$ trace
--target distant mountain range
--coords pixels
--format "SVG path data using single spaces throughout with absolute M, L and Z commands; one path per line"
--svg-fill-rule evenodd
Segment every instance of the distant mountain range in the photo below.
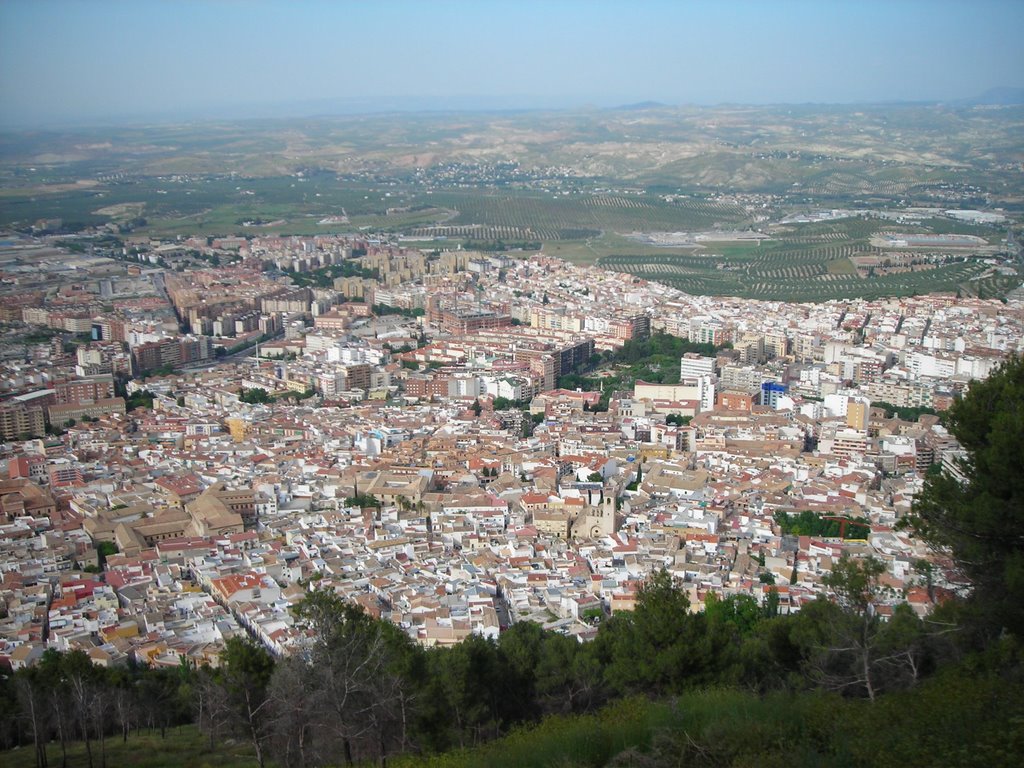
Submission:
M 1020 105 L 1024 104 L 1024 88 L 1016 87 L 999 87 L 990 89 L 974 99 L 967 100 L 970 104 L 982 106 L 986 105 L 1003 106 Z
M 682 107 L 714 109 L 721 106 L 743 107 L 831 107 L 854 108 L 860 106 L 925 106 L 943 104 L 956 107 L 1024 105 L 1024 87 L 996 87 L 970 98 L 928 101 L 854 102 L 820 102 L 757 104 L 724 101 L 716 105 L 682 101 L 675 103 L 648 100 L 603 107 L 600 100 L 592 97 L 508 95 L 499 94 L 452 96 L 376 96 L 309 99 L 284 102 L 268 102 L 213 104 L 165 112 L 157 112 L 92 115 L 75 118 L 52 118 L 37 124 L 13 114 L 0 114 L 0 131 L 37 128 L 44 124 L 49 128 L 132 125 L 233 120 L 307 118 L 401 113 L 518 112 L 564 111 L 597 109 L 606 113 L 669 110 Z
M 661 102 L 653 101 L 643 101 L 635 103 L 617 106 L 609 108 L 610 111 L 630 111 L 652 109 L 657 109 L 669 107 L 670 105 Z
M 1011 106 L 1024 105 L 1024 88 L 1016 87 L 995 87 L 987 90 L 980 95 L 946 102 L 957 106 Z M 608 107 L 604 110 L 609 112 L 654 110 L 661 109 L 672 109 L 673 105 L 651 100 L 637 102 Z M 912 105 L 919 106 L 939 103 L 941 102 L 928 102 L 899 101 L 886 103 L 891 106 L 902 105 Z M 853 107 L 862 105 L 853 103 L 845 104 L 841 106 Z M 836 106 L 825 103 L 818 106 Z M 784 106 L 782 103 L 774 106 Z

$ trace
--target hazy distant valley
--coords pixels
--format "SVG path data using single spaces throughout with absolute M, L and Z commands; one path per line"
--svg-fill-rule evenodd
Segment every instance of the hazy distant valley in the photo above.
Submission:
M 881 253 L 874 237 L 895 227 L 891 213 L 915 209 L 899 232 L 979 237 L 992 249 L 972 252 L 973 256 L 1014 255 L 1005 247 L 1006 227 L 933 216 L 949 209 L 988 210 L 1012 223 L 1024 207 L 1024 107 L 907 105 L 680 108 L 638 104 L 629 108 L 572 112 L 420 113 L 8 133 L 0 135 L 0 226 L 24 232 L 109 233 L 134 239 L 154 237 L 374 232 L 431 247 L 543 250 L 574 261 L 640 265 L 634 271 L 690 291 L 781 298 L 823 295 L 816 284 L 792 293 L 807 278 L 827 281 L 825 295 L 844 296 L 961 289 L 984 280 L 994 294 L 1013 288 L 1010 270 L 958 269 L 940 279 L 888 284 L 856 259 Z M 793 214 L 835 209 L 855 211 L 855 225 L 794 221 Z M 701 236 L 654 245 L 640 236 L 676 232 Z M 764 233 L 754 249 L 734 238 L 741 231 Z M 938 259 L 922 254 L 940 267 L 965 255 L 960 248 Z M 885 220 L 863 219 L 864 212 L 887 212 Z M 761 263 L 774 248 L 774 263 Z

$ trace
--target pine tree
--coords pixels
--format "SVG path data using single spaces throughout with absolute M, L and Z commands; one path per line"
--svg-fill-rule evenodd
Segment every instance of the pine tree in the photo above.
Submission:
M 1024 360 L 1015 357 L 1004 364 L 986 380 L 972 383 L 967 395 L 951 407 L 945 421 L 967 455 L 959 464 L 961 479 L 948 472 L 930 473 L 905 525 L 926 540 L 933 548 L 951 555 L 964 579 L 973 587 L 968 602 L 976 626 L 991 637 L 1005 630 L 1024 636 Z

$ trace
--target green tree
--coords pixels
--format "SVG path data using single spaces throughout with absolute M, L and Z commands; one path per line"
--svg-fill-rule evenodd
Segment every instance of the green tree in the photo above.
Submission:
M 98 555 L 99 565 L 100 571 L 105 568 L 107 558 L 118 553 L 118 548 L 115 542 L 111 541 L 102 541 L 97 543 L 96 548 Z
M 45 678 L 45 671 L 41 665 L 20 670 L 14 677 L 15 690 L 19 707 L 32 739 L 34 747 L 36 768 L 45 768 L 49 762 L 46 747 L 53 724 L 54 714 L 49 701 L 50 686 Z M 64 734 L 61 730 L 62 748 L 64 745 Z
M 709 647 L 704 613 L 690 614 L 689 600 L 678 581 L 663 569 L 649 576 L 639 590 L 636 608 L 632 613 L 618 613 L 603 623 L 597 639 L 597 654 L 605 669 L 605 678 L 610 687 L 619 694 L 649 693 L 664 694 L 678 692 L 688 686 L 708 680 L 713 674 L 708 653 Z
M 478 744 L 500 735 L 508 723 L 503 716 L 507 702 L 505 687 L 508 679 L 509 665 L 507 659 L 499 654 L 497 646 L 491 641 L 476 634 L 471 634 L 459 644 L 430 656 L 430 687 L 426 693 L 425 718 L 433 724 L 429 730 L 434 732 L 430 745 L 439 749 L 455 744 L 461 747 Z
M 634 491 L 638 490 L 642 480 L 643 475 L 642 464 L 638 459 L 637 466 L 637 472 L 634 480 L 626 486 L 626 490 Z
M 857 559 L 844 554 L 823 581 L 835 595 L 835 606 L 819 600 L 800 613 L 801 632 L 812 641 L 806 645 L 807 668 L 812 680 L 829 689 L 865 695 L 873 701 L 881 692 L 914 684 L 920 676 L 924 659 L 924 631 L 920 619 L 905 605 L 897 607 L 890 623 L 881 622 L 875 607 L 883 593 L 878 579 L 884 572 L 884 563 L 872 557 Z
M 846 610 L 859 615 L 867 615 L 878 590 L 878 579 L 884 571 L 884 563 L 872 557 L 861 559 L 855 559 L 844 554 L 834 566 L 832 571 L 823 579 L 825 585 L 831 588 L 835 594 L 839 605 Z
M 536 671 L 536 688 L 539 704 L 545 713 L 576 713 L 588 711 L 604 700 L 604 688 L 602 684 L 602 671 L 599 661 L 591 651 L 593 643 L 581 645 L 575 638 L 548 631 L 545 637 Z
M 410 726 L 416 718 L 415 693 L 422 676 L 422 652 L 396 625 L 371 618 L 360 607 L 343 602 L 334 592 L 316 589 L 299 604 L 297 614 L 314 630 L 315 640 L 308 659 L 308 669 L 292 663 L 278 666 L 270 685 L 275 745 L 281 758 L 298 752 L 315 764 L 335 760 L 340 753 L 346 764 L 376 758 L 383 766 L 389 755 L 410 748 Z
M 916 497 L 907 525 L 934 548 L 951 555 L 960 573 L 973 588 L 968 599 L 968 616 L 985 640 L 1007 630 L 1019 637 L 1024 635 L 1024 360 L 1015 357 L 1006 362 L 986 380 L 972 384 L 966 396 L 952 405 L 945 421 L 967 455 L 959 463 L 962 480 L 947 472 L 926 475 L 923 491 Z
M 267 737 L 268 719 L 268 703 L 267 690 L 274 667 L 274 661 L 265 650 L 251 641 L 235 636 L 226 641 L 223 657 L 224 664 L 223 683 L 228 695 L 234 721 L 251 740 L 260 768 L 265 765 L 264 745 Z
M 84 651 L 76 650 L 61 656 L 60 663 L 62 683 L 74 713 L 74 719 L 84 740 L 88 765 L 92 768 L 93 764 L 92 737 L 96 735 L 102 742 L 104 731 L 102 720 L 103 698 L 103 671 L 94 665 Z
M 547 640 L 547 633 L 539 625 L 532 622 L 518 622 L 500 636 L 499 651 L 507 670 L 506 696 L 513 698 L 512 706 L 514 719 L 534 719 L 537 714 L 536 679 L 537 668 Z
M 138 408 L 143 408 L 152 409 L 155 398 L 155 395 L 149 390 L 144 389 L 133 392 L 126 400 L 126 410 L 131 411 Z
M 376 507 L 378 508 L 382 506 L 381 501 L 372 495 L 361 493 L 357 495 L 346 497 L 345 501 L 345 505 L 349 507 L 356 507 L 363 508 Z
M 270 750 L 286 767 L 316 765 L 327 756 L 318 754 L 319 742 L 317 738 L 320 724 L 317 719 L 320 712 L 318 697 L 311 695 L 318 685 L 317 669 L 300 656 L 290 656 L 276 665 L 267 690 L 271 707 Z M 216 711 L 211 705 L 210 716 Z M 214 737 L 211 729 L 211 744 Z
M 265 389 L 259 387 L 247 388 L 242 387 L 239 391 L 239 401 L 251 404 L 267 404 L 274 400 Z
M 74 719 L 74 712 L 68 684 L 64 675 L 62 654 L 52 649 L 46 649 L 37 667 L 38 671 L 37 679 L 46 695 L 49 705 L 49 714 L 56 729 L 60 741 L 62 756 L 62 765 L 67 765 L 67 744 L 73 739 Z
M 713 592 L 709 592 L 705 600 L 705 613 L 709 623 L 728 625 L 737 633 L 741 635 L 748 635 L 762 618 L 762 610 L 753 596 L 741 594 L 732 595 L 723 599 Z

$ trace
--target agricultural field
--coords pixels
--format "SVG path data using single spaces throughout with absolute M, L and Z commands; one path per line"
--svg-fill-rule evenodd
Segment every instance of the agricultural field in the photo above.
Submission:
M 573 195 L 501 194 L 464 194 L 441 192 L 428 196 L 436 204 L 458 213 L 436 233 L 452 237 L 469 236 L 473 228 L 483 228 L 490 233 L 489 239 L 538 239 L 543 241 L 576 240 L 597 237 L 607 231 L 704 229 L 720 226 L 736 226 L 746 220 L 745 212 L 737 206 L 697 199 L 669 203 L 654 195 L 619 195 L 578 193 Z M 434 233 L 418 229 L 412 235 Z
M 135 228 L 148 235 L 205 234 L 217 235 L 240 234 L 260 229 L 241 226 L 240 222 L 251 219 L 271 221 L 282 219 L 313 232 L 320 218 L 341 213 L 384 213 L 387 204 L 379 199 L 384 196 L 371 189 L 339 187 L 333 176 L 302 180 L 296 177 L 248 179 L 233 177 L 161 177 L 123 178 L 96 186 L 51 192 L 26 194 L 16 189 L 0 191 L 0 227 L 22 227 L 41 218 L 60 218 L 68 230 L 106 224 L 116 218 L 103 211 L 131 210 L 144 220 Z
M 702 229 L 739 226 L 746 221 L 745 212 L 737 206 L 697 198 L 667 202 L 655 195 L 632 196 L 578 193 L 568 196 L 535 192 L 427 191 L 403 185 L 359 185 L 337 179 L 332 173 L 303 177 L 240 178 L 236 177 L 185 177 L 123 180 L 101 186 L 75 187 L 52 192 L 27 194 L 11 189 L 0 191 L 0 227 L 23 226 L 42 218 L 61 218 L 67 227 L 96 226 L 131 218 L 146 220 L 138 225 L 139 232 L 150 236 L 258 234 L 268 231 L 301 234 L 364 230 L 456 239 L 497 240 L 572 240 L 598 236 L 605 231 Z M 323 218 L 345 215 L 347 224 L 318 224 Z M 269 222 L 273 224 L 243 224 L 248 221 Z
M 843 221 L 779 227 L 770 240 L 754 243 L 703 243 L 701 249 L 685 253 L 613 253 L 597 257 L 600 266 L 669 285 L 687 293 L 785 301 L 817 301 L 856 297 L 871 298 L 944 292 L 998 299 L 1021 284 L 1019 276 L 998 273 L 976 254 L 915 254 L 914 264 L 900 269 L 883 269 L 858 272 L 851 258 L 871 255 L 883 260 L 887 252 L 870 244 L 870 236 L 886 227 L 886 222 L 875 219 L 849 219 Z M 1000 238 L 991 229 L 959 224 L 954 228 L 958 233 L 974 234 L 979 230 L 993 242 Z M 919 232 L 931 231 L 925 227 L 915 227 Z

